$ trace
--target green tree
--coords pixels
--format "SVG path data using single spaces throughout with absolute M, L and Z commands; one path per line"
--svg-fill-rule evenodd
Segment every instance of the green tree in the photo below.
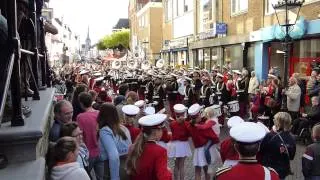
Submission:
M 129 48 L 129 44 L 130 34 L 129 30 L 123 30 L 115 32 L 114 31 L 111 35 L 107 35 L 98 41 L 97 47 L 99 50 L 110 49 L 117 49 L 115 48 L 123 49 L 127 49 Z

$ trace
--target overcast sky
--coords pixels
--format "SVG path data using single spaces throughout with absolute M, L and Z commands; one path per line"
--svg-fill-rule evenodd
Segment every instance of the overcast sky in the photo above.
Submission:
M 90 26 L 90 36 L 92 43 L 96 42 L 105 35 L 110 34 L 112 30 L 112 28 L 117 22 L 119 18 L 128 18 L 128 6 L 129 0 L 50 0 L 50 7 L 54 9 L 54 17 L 63 17 L 64 23 L 69 24 L 73 31 L 74 31 L 81 35 L 81 42 L 83 43 L 87 35 L 88 26 Z

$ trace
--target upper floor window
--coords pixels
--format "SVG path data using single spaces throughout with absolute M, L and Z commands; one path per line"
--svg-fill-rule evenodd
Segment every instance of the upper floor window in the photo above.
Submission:
M 248 10 L 248 0 L 231 0 L 231 15 L 235 15 L 240 13 L 245 12 Z
M 273 4 L 277 4 L 279 0 L 265 0 L 265 15 L 269 15 L 275 12 L 274 7 L 273 9 Z

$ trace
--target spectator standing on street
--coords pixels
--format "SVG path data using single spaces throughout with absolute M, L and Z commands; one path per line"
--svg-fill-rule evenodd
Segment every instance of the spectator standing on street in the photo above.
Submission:
M 290 164 L 290 160 L 293 160 L 296 152 L 296 144 L 294 139 L 290 133 L 291 123 L 291 118 L 289 113 L 283 112 L 278 112 L 274 117 L 274 126 L 273 131 L 269 132 L 264 138 L 260 146 L 260 150 L 262 161 L 262 165 L 275 169 L 279 175 L 280 179 L 285 179 L 287 175 L 292 174 Z
M 315 125 L 312 130 L 312 136 L 314 143 L 310 145 L 306 148 L 305 152 L 302 157 L 302 171 L 305 178 L 305 180 L 319 180 L 320 178 L 320 132 L 320 125 Z
M 79 151 L 79 146 L 76 141 L 75 138 L 71 137 L 64 137 L 60 139 L 59 139 L 50 152 L 51 152 L 49 161 L 51 161 L 49 169 L 50 174 L 50 178 L 53 180 L 71 180 L 75 179 L 80 180 L 90 180 L 90 179 L 86 171 L 82 168 L 81 169 L 77 159 Z
M 89 162 L 89 151 L 87 147 L 83 141 L 83 133 L 76 122 L 71 122 L 66 124 L 65 123 L 62 127 L 61 132 L 61 137 L 67 137 L 65 136 L 73 137 L 75 138 L 79 146 L 79 153 L 77 158 L 77 162 L 79 163 L 81 168 L 84 168 L 87 172 L 90 177 Z
M 61 129 L 62 125 L 68 123 L 72 121 L 73 110 L 72 106 L 70 102 L 65 100 L 60 100 L 54 107 L 54 122 L 50 130 L 49 136 L 49 140 L 52 142 L 56 142 L 60 137 Z
M 124 169 L 125 163 L 129 149 L 129 146 L 132 144 L 129 130 L 121 124 L 116 108 L 113 104 L 109 103 L 105 103 L 100 107 L 100 111 L 98 116 L 99 134 L 99 138 L 101 158 L 104 160 L 104 166 L 105 170 L 104 175 L 104 179 L 118 180 L 121 179 L 128 179 L 127 175 Z
M 288 111 L 291 116 L 292 119 L 296 119 L 299 115 L 300 107 L 300 103 L 301 89 L 297 83 L 297 79 L 293 77 L 292 76 L 289 80 L 289 86 L 288 90 L 285 91 L 285 95 L 287 96 L 287 107 Z
M 86 92 L 88 91 L 88 87 L 84 84 L 80 83 L 82 84 L 78 84 L 73 94 L 72 101 L 73 111 L 73 115 L 72 120 L 75 121 L 78 114 L 83 113 L 81 112 L 85 112 L 84 111 L 81 107 L 78 97 L 81 92 Z
M 255 74 L 255 71 L 253 71 L 252 70 L 251 75 L 249 82 L 248 92 L 250 99 L 248 100 L 252 101 L 251 100 L 255 95 L 256 90 L 255 92 L 255 90 L 259 88 L 259 82 Z
M 96 177 L 97 180 L 101 180 L 103 179 L 104 165 L 103 161 L 101 160 L 99 155 L 100 155 L 99 147 L 97 133 L 97 118 L 99 111 L 96 110 L 92 108 L 92 97 L 89 93 L 85 92 L 81 92 L 78 97 L 79 102 L 81 107 L 84 112 L 79 114 L 76 119 L 78 123 L 80 128 L 83 132 L 83 136 L 84 142 L 88 148 L 90 156 L 89 159 L 89 172 L 93 169 L 94 169 Z

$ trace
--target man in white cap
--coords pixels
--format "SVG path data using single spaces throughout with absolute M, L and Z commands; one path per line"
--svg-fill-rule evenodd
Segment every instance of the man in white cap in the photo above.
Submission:
M 234 143 L 231 137 L 230 136 L 225 139 L 225 140 L 221 142 L 220 149 L 220 155 L 224 166 L 233 166 L 237 164 L 239 159 L 239 156 L 234 147 Z M 244 122 L 244 121 L 241 117 L 237 116 L 234 116 L 230 118 L 227 123 L 228 127 L 231 128 L 239 124 Z
M 215 179 L 220 180 L 238 180 L 236 179 L 243 180 L 257 180 L 261 179 L 270 180 L 278 180 L 279 177 L 276 171 L 271 168 L 265 167 L 258 163 L 256 159 L 256 155 L 259 150 L 261 140 L 263 139 L 266 134 L 266 132 L 262 127 L 255 123 L 251 122 L 243 122 L 231 128 L 230 132 L 230 136 L 234 139 L 234 146 L 236 150 L 239 154 L 239 163 L 232 167 L 228 167 L 222 168 L 217 171 Z

